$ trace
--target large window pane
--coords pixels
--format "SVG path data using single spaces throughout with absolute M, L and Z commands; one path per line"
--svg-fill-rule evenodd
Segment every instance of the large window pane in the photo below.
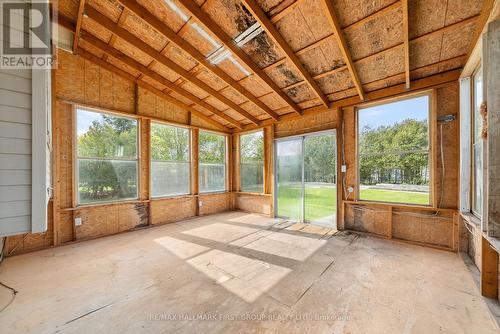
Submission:
M 199 192 L 207 192 L 226 191 L 226 136 L 204 131 L 199 131 Z
M 483 124 L 482 123 L 482 118 L 480 114 L 480 106 L 483 100 L 483 88 L 482 71 L 480 67 L 473 76 L 473 93 L 474 97 L 473 114 L 473 171 L 472 187 L 473 191 L 472 211 L 478 216 L 482 216 L 483 196 L 483 147 L 481 133 Z
M 151 164 L 152 192 L 152 197 L 167 196 L 176 196 L 190 193 L 190 163 L 182 162 L 175 162 L 153 161 Z
M 137 197 L 137 163 L 134 161 L 108 160 L 86 159 L 78 159 L 78 198 L 80 204 L 128 199 L 133 199 Z
M 152 122 L 151 127 L 151 185 L 153 197 L 170 196 L 176 196 L 190 193 L 190 169 L 189 130 L 185 128 L 171 126 Z
M 430 205 L 429 186 L 430 175 L 429 152 L 429 96 L 423 96 L 366 108 L 359 109 L 359 128 L 358 132 L 359 144 L 359 169 L 360 185 L 359 198 L 365 200 L 414 204 Z
M 77 111 L 77 153 L 79 157 L 100 158 L 128 158 L 137 159 L 137 120 L 123 117 L 120 117 L 79 109 Z
M 151 160 L 166 161 L 190 162 L 189 141 L 189 129 L 161 124 L 152 122 L 151 125 Z
M 248 192 L 263 192 L 264 153 L 263 154 L 264 146 L 264 138 L 263 131 L 260 131 L 243 135 L 240 138 L 240 175 L 241 191 Z
M 125 117 L 120 117 L 81 109 L 77 109 L 76 119 L 77 139 L 77 161 L 78 191 L 78 204 L 84 204 L 137 198 L 137 165 L 137 120 Z

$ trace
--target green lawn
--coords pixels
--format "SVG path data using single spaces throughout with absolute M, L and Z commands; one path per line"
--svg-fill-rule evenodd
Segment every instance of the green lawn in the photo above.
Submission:
M 313 221 L 330 216 L 336 212 L 336 188 L 325 188 L 306 186 L 305 193 L 305 217 L 306 221 Z M 429 195 L 424 193 L 420 193 L 400 191 L 371 189 L 362 189 L 360 198 L 363 200 L 401 203 L 424 204 L 428 204 L 429 200 Z M 286 186 L 280 186 L 278 190 L 277 211 L 278 216 L 299 220 L 301 219 L 301 212 L 302 208 L 301 197 L 301 189 L 298 187 Z
M 390 202 L 408 204 L 414 204 L 429 205 L 429 194 L 425 193 L 421 193 L 400 191 L 389 190 L 369 189 L 360 189 L 360 199 L 363 200 L 375 201 Z
M 333 215 L 336 211 L 336 188 L 324 188 L 310 187 L 306 186 L 305 193 L 305 219 L 308 221 L 313 221 Z M 286 187 L 280 186 L 278 192 L 278 215 L 284 217 L 300 220 L 301 216 L 302 203 L 301 202 L 301 189 L 298 187 Z

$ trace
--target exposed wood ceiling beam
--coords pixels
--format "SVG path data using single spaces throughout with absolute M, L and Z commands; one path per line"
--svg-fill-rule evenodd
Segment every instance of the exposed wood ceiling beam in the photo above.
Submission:
M 252 13 L 254 17 L 277 45 L 281 48 L 284 53 L 301 75 L 302 75 L 309 86 L 320 99 L 323 105 L 327 107 L 329 106 L 329 102 L 325 94 L 323 93 L 318 85 L 307 71 L 297 56 L 285 40 L 281 35 L 278 30 L 268 18 L 265 13 L 260 7 L 256 1 L 250 0 L 242 0 L 248 10 Z
M 495 0 L 484 0 L 482 8 L 477 21 L 472 41 L 467 54 L 467 58 L 469 58 L 472 53 L 473 50 L 478 41 L 487 22 L 495 2 Z
M 479 17 L 479 14 L 474 16 L 470 17 L 446 26 L 413 38 L 409 41 L 411 42 L 427 36 L 439 34 L 448 32 L 453 30 L 458 29 L 468 24 L 476 21 Z M 312 49 L 318 47 L 323 43 L 335 37 L 335 34 L 331 34 L 326 36 L 321 39 L 310 44 L 296 51 L 295 54 L 299 56 Z M 356 59 L 352 59 L 356 62 L 371 57 L 375 55 L 392 49 L 399 46 L 404 43 L 400 43 L 391 47 L 381 50 L 367 56 Z M 274 63 L 267 66 L 263 68 L 264 71 L 268 71 L 275 67 L 279 66 L 281 64 L 286 62 L 287 58 L 282 58 Z M 369 18 L 380 12 L 377 12 L 368 17 Z M 399 2 L 397 5 L 399 6 Z
M 302 2 L 304 0 L 285 0 L 276 6 L 267 13 L 267 14 L 270 18 L 271 23 L 275 23 L 277 22 L 286 16 Z
M 258 125 L 260 121 L 255 117 L 240 107 L 235 103 L 226 97 L 222 95 L 201 80 L 191 74 L 183 68 L 166 57 L 149 45 L 125 29 L 121 28 L 113 21 L 90 6 L 85 6 L 85 9 L 89 18 L 93 20 L 120 38 L 136 47 L 163 65 L 169 68 L 187 80 L 213 96 L 255 124 Z
M 348 97 L 340 100 L 334 101 L 328 109 L 321 105 L 304 110 L 304 116 L 314 115 L 344 107 L 354 106 L 367 101 L 374 101 L 390 97 L 400 96 L 409 93 L 404 83 L 403 84 L 397 85 L 366 93 L 365 101 L 361 100 L 358 95 L 352 97 Z M 435 87 L 452 82 L 455 82 L 459 79 L 461 70 L 457 69 L 434 75 L 413 81 L 411 91 L 418 91 Z M 295 113 L 290 113 L 282 116 L 280 122 L 283 122 L 299 118 Z M 234 130 L 233 132 L 237 133 L 243 131 L 248 131 L 256 128 L 256 126 L 251 125 L 247 125 L 241 130 Z M 261 126 L 265 126 L 271 124 L 267 119 L 261 123 Z
M 193 114 L 218 128 L 228 132 L 232 130 L 220 123 L 198 111 L 192 108 L 180 101 L 166 94 L 150 85 L 145 82 L 139 80 L 137 83 L 139 86 L 149 91 L 186 111 L 192 112 Z M 81 48 L 76 49 L 76 54 L 117 75 L 127 80 L 132 82 L 136 82 L 136 78 L 132 75 L 105 61 L 85 50 Z
M 85 5 L 85 0 L 80 0 L 79 3 L 78 11 L 77 16 L 76 27 L 74 31 L 73 42 L 73 47 L 72 49 L 74 54 L 78 46 L 78 42 L 83 18 L 83 13 Z
M 188 99 L 194 103 L 210 111 L 238 128 L 241 128 L 241 124 L 237 121 L 225 114 L 221 112 L 214 107 L 203 101 L 197 97 L 171 82 L 156 72 L 141 64 L 135 60 L 90 34 L 82 31 L 81 38 L 110 56 L 115 58 L 146 76 L 165 86 L 170 90 Z
M 404 52 L 405 71 L 406 87 L 408 89 L 410 89 L 411 82 L 410 73 L 410 56 L 409 23 L 408 0 L 402 0 L 403 30 Z
M 258 99 L 220 68 L 210 63 L 202 53 L 178 35 L 158 18 L 152 14 L 146 9 L 140 5 L 134 0 L 119 0 L 124 6 L 134 13 L 152 27 L 167 38 L 173 43 L 192 57 L 205 68 L 213 73 L 223 81 L 229 85 L 261 109 L 272 118 L 276 120 L 279 120 L 279 115 L 272 111 L 268 106 Z
M 197 19 L 205 28 L 218 38 L 227 49 L 231 50 L 234 55 L 249 68 L 289 105 L 293 110 L 299 114 L 301 114 L 301 110 L 293 100 L 284 92 L 280 88 L 262 69 L 258 67 L 248 55 L 234 43 L 233 39 L 211 19 L 211 17 L 206 13 L 191 0 L 179 0 L 179 1 L 191 15 Z
M 338 20 L 334 10 L 332 0 L 321 0 L 327 12 L 327 16 L 333 28 L 335 37 L 339 47 L 352 78 L 352 80 L 358 92 L 358 94 L 361 100 L 364 100 L 364 94 L 360 79 L 355 68 L 350 52 Z

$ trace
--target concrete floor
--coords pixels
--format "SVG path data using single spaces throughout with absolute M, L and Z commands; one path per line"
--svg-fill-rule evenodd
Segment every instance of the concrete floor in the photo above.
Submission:
M 13 303 L 0 314 L 0 333 L 264 333 L 440 333 L 497 333 L 497 328 L 463 260 L 458 254 L 347 233 L 338 233 L 320 227 L 283 223 L 252 214 L 232 212 L 94 240 L 5 259 L 0 268 L 0 280 L 20 290 Z M 11 299 L 8 290 L 0 289 L 0 309 Z

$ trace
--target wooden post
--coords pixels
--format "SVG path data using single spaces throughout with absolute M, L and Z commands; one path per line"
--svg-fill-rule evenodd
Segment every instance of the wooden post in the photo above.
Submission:
M 339 222 L 341 224 L 343 217 L 343 208 L 342 204 L 344 196 L 343 185 L 343 180 L 344 176 L 342 172 L 342 144 L 343 146 L 342 138 L 343 134 L 342 129 L 342 108 L 338 107 L 337 110 L 337 117 L 336 140 L 336 155 L 337 167 L 336 171 L 337 177 L 336 176 L 337 198 L 337 222 L 336 224 L 338 229 Z
M 234 134 L 232 137 L 233 142 L 232 145 L 233 149 L 232 150 L 233 172 L 233 177 L 232 190 L 233 192 L 237 192 L 241 191 L 240 177 L 241 173 L 240 166 L 240 134 Z
M 53 220 L 52 218 L 53 226 L 53 246 L 59 246 L 61 242 L 60 237 L 60 196 L 61 182 L 60 163 L 59 159 L 61 158 L 59 137 L 60 131 L 59 109 L 56 97 L 56 69 L 52 69 L 52 86 L 51 90 L 52 98 L 52 120 L 51 118 L 52 126 L 52 154 L 51 158 L 52 166 L 52 190 Z
M 192 133 L 191 138 L 192 164 L 191 162 L 192 169 L 191 178 L 191 192 L 195 199 L 195 215 L 198 216 L 199 214 L 199 173 L 198 175 L 199 168 L 198 163 L 199 165 L 199 153 L 198 155 L 199 149 L 199 129 L 193 128 L 191 132 Z
M 496 299 L 498 298 L 498 254 L 490 245 L 489 241 L 482 235 L 482 253 L 481 260 L 482 264 L 481 269 L 481 292 L 483 296 Z

